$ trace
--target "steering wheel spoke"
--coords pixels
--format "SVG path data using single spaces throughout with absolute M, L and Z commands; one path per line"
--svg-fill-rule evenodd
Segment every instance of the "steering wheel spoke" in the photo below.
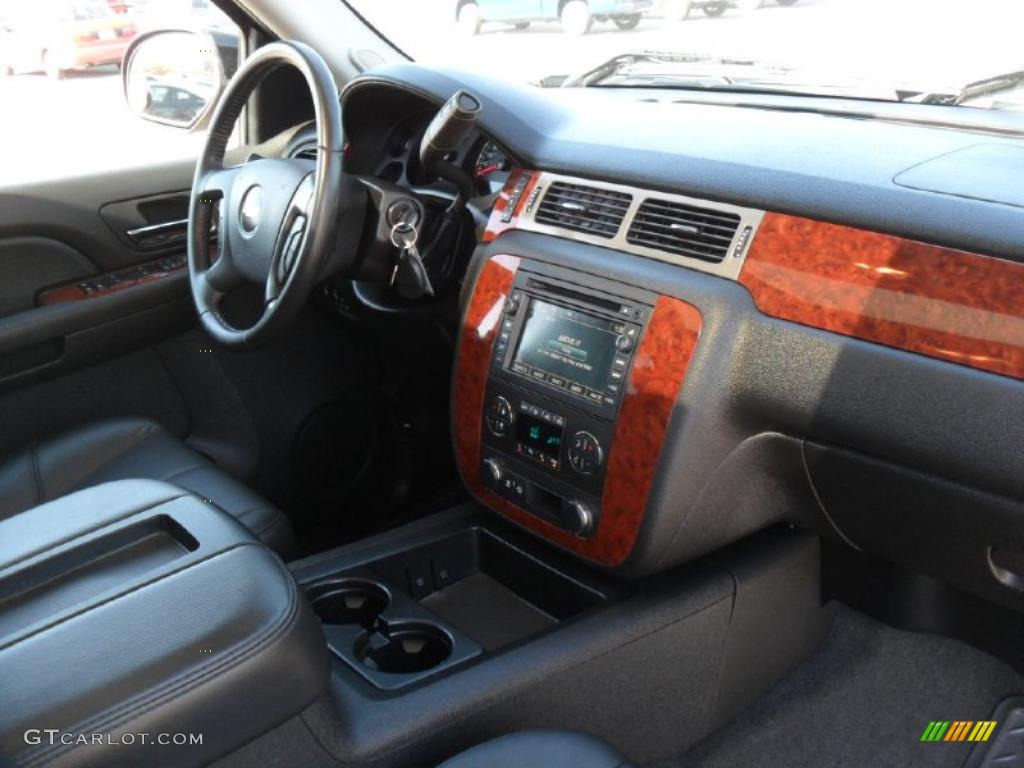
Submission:
M 237 173 L 237 167 L 209 169 L 202 178 L 196 180 L 194 191 L 200 198 L 200 202 L 211 204 L 215 203 L 228 196 Z

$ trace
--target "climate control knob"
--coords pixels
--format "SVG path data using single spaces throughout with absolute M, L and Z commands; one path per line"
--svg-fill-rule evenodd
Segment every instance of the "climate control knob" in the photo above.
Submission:
M 594 524 L 594 517 L 592 512 L 586 504 L 578 500 L 568 500 L 563 503 L 562 510 L 562 522 L 565 529 L 579 537 L 587 537 L 593 532 Z
M 599 441 L 593 434 L 585 431 L 578 431 L 574 435 L 568 446 L 568 456 L 570 465 L 578 474 L 591 475 L 598 471 L 603 461 L 603 450 Z
M 513 425 L 514 415 L 512 408 L 507 399 L 501 396 L 495 396 L 491 400 L 487 407 L 486 420 L 489 429 L 495 436 L 502 437 L 508 434 Z

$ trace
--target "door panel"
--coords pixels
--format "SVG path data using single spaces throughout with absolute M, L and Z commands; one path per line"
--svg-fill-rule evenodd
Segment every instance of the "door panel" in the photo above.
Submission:
M 0 318 L 32 309 L 36 304 L 36 297 L 42 287 L 72 281 L 95 274 L 96 268 L 92 262 L 78 251 L 56 240 L 39 237 L 12 237 L 0 241 Z
M 180 237 L 194 165 L 192 161 L 170 163 L 0 190 L 0 390 L 7 391 L 119 355 L 177 332 L 194 322 L 183 258 L 184 244 Z

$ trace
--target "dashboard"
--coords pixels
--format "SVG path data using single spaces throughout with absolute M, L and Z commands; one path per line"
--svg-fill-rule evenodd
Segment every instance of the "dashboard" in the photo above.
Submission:
M 1024 550 L 1024 431 L 1024 206 L 998 177 L 985 184 L 985 164 L 970 165 L 980 143 L 1013 160 L 1024 142 L 1010 133 L 922 124 L 897 104 L 888 115 L 823 114 L 789 104 L 694 104 L 660 93 L 599 89 L 548 91 L 463 73 L 400 65 L 356 79 L 342 95 L 356 167 L 416 185 L 416 137 L 438 105 L 459 88 L 470 88 L 485 106 L 479 131 L 451 158 L 476 178 L 485 222 L 463 283 L 461 330 L 453 386 L 453 437 L 463 479 L 481 502 L 560 547 L 596 563 L 638 576 L 680 564 L 774 523 L 798 524 L 864 552 L 908 565 L 1006 605 L 1019 599 L 1005 578 L 1007 553 Z M 909 171 L 963 151 L 958 178 L 939 172 L 924 182 Z
M 418 150 L 424 133 L 434 114 L 434 109 L 415 113 L 401 120 L 391 128 L 383 146 L 376 144 L 366 148 L 354 143 L 352 152 L 360 166 L 371 168 L 370 175 L 393 183 L 420 188 L 431 183 L 421 166 Z M 480 130 L 467 137 L 445 160 L 461 168 L 472 177 L 477 195 L 482 196 L 495 195 L 505 184 L 516 161 L 498 142 Z

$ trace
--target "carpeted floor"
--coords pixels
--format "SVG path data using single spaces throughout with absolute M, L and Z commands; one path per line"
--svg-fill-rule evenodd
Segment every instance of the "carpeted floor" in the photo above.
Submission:
M 674 768 L 820 768 L 824 766 L 863 766 L 871 768 L 921 766 L 959 768 L 974 746 L 968 743 L 923 743 L 919 740 L 930 720 L 987 720 L 1000 700 L 1024 693 L 1024 678 L 998 660 L 955 640 L 896 630 L 843 607 L 823 647 L 815 655 L 731 723 L 667 766 Z

